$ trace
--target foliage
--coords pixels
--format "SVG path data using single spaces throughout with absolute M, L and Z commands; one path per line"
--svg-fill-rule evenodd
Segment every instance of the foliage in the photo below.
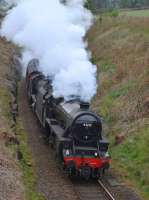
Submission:
M 85 8 L 90 9 L 88 10 L 93 10 L 94 8 L 94 7 L 91 0 L 87 0 L 85 3 Z
M 112 9 L 114 8 L 110 9 L 109 9 L 103 13 L 103 15 L 111 17 L 118 17 L 119 15 L 119 10 L 117 9 Z
M 143 6 L 149 6 L 149 4 L 148 0 L 121 0 L 120 3 L 120 7 L 125 8 L 135 8 Z
M 113 1 L 109 0 L 87 0 L 87 3 L 86 4 L 89 9 L 94 10 L 92 9 L 97 10 L 108 10 L 110 8 L 133 8 L 148 7 L 149 5 L 149 1 L 147 0 L 111 0 Z
M 118 17 L 119 15 L 119 11 L 117 9 L 113 9 L 110 13 L 109 11 L 109 15 L 112 17 Z

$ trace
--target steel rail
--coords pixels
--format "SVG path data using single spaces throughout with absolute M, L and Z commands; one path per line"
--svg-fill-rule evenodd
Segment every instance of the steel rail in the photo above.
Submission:
M 101 187 L 106 193 L 110 199 L 111 200 L 115 200 L 115 199 L 109 191 L 104 185 L 101 180 L 98 179 L 98 182 Z

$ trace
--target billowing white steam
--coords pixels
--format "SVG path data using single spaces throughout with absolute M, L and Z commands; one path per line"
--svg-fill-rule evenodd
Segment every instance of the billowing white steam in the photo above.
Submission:
M 91 24 L 92 18 L 91 14 L 83 6 L 85 0 L 69 0 L 64 5 L 58 0 L 17 0 L 17 6 L 13 8 L 5 18 L 1 30 L 1 36 L 5 36 L 9 40 L 23 48 L 23 62 L 26 66 L 30 58 L 39 58 L 41 70 L 47 75 L 53 76 L 53 80 L 54 96 L 57 97 L 63 96 L 67 101 L 72 96 L 80 96 L 81 100 L 88 101 L 96 94 L 96 67 L 90 62 L 88 53 L 86 49 L 86 45 L 84 41 L 84 37 Z
M 5 0 L 5 2 L 9 4 L 11 6 L 15 5 L 21 0 Z

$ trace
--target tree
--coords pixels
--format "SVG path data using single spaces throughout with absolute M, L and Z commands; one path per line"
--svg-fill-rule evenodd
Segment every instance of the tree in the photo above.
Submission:
M 89 9 L 96 10 L 104 9 L 117 8 L 121 7 L 122 8 L 129 8 L 142 7 L 149 6 L 149 0 L 87 0 L 87 3 L 86 4 Z

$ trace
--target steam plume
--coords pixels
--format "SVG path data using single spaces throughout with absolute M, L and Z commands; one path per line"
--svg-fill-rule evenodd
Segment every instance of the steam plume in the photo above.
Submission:
M 92 21 L 92 16 L 90 12 L 83 7 L 84 0 L 69 0 L 64 4 L 60 2 L 60 0 L 15 0 L 17 4 L 8 14 L 4 19 L 1 30 L 1 36 L 5 36 L 9 40 L 23 48 L 22 56 L 24 65 L 25 67 L 31 58 L 39 58 L 41 70 L 46 74 L 53 77 L 53 86 L 54 90 L 53 95 L 57 97 L 63 96 L 67 101 L 72 96 L 78 96 L 85 101 L 89 101 L 96 94 L 96 67 L 89 61 L 89 54 L 86 48 L 86 44 L 84 41 L 84 37 Z

